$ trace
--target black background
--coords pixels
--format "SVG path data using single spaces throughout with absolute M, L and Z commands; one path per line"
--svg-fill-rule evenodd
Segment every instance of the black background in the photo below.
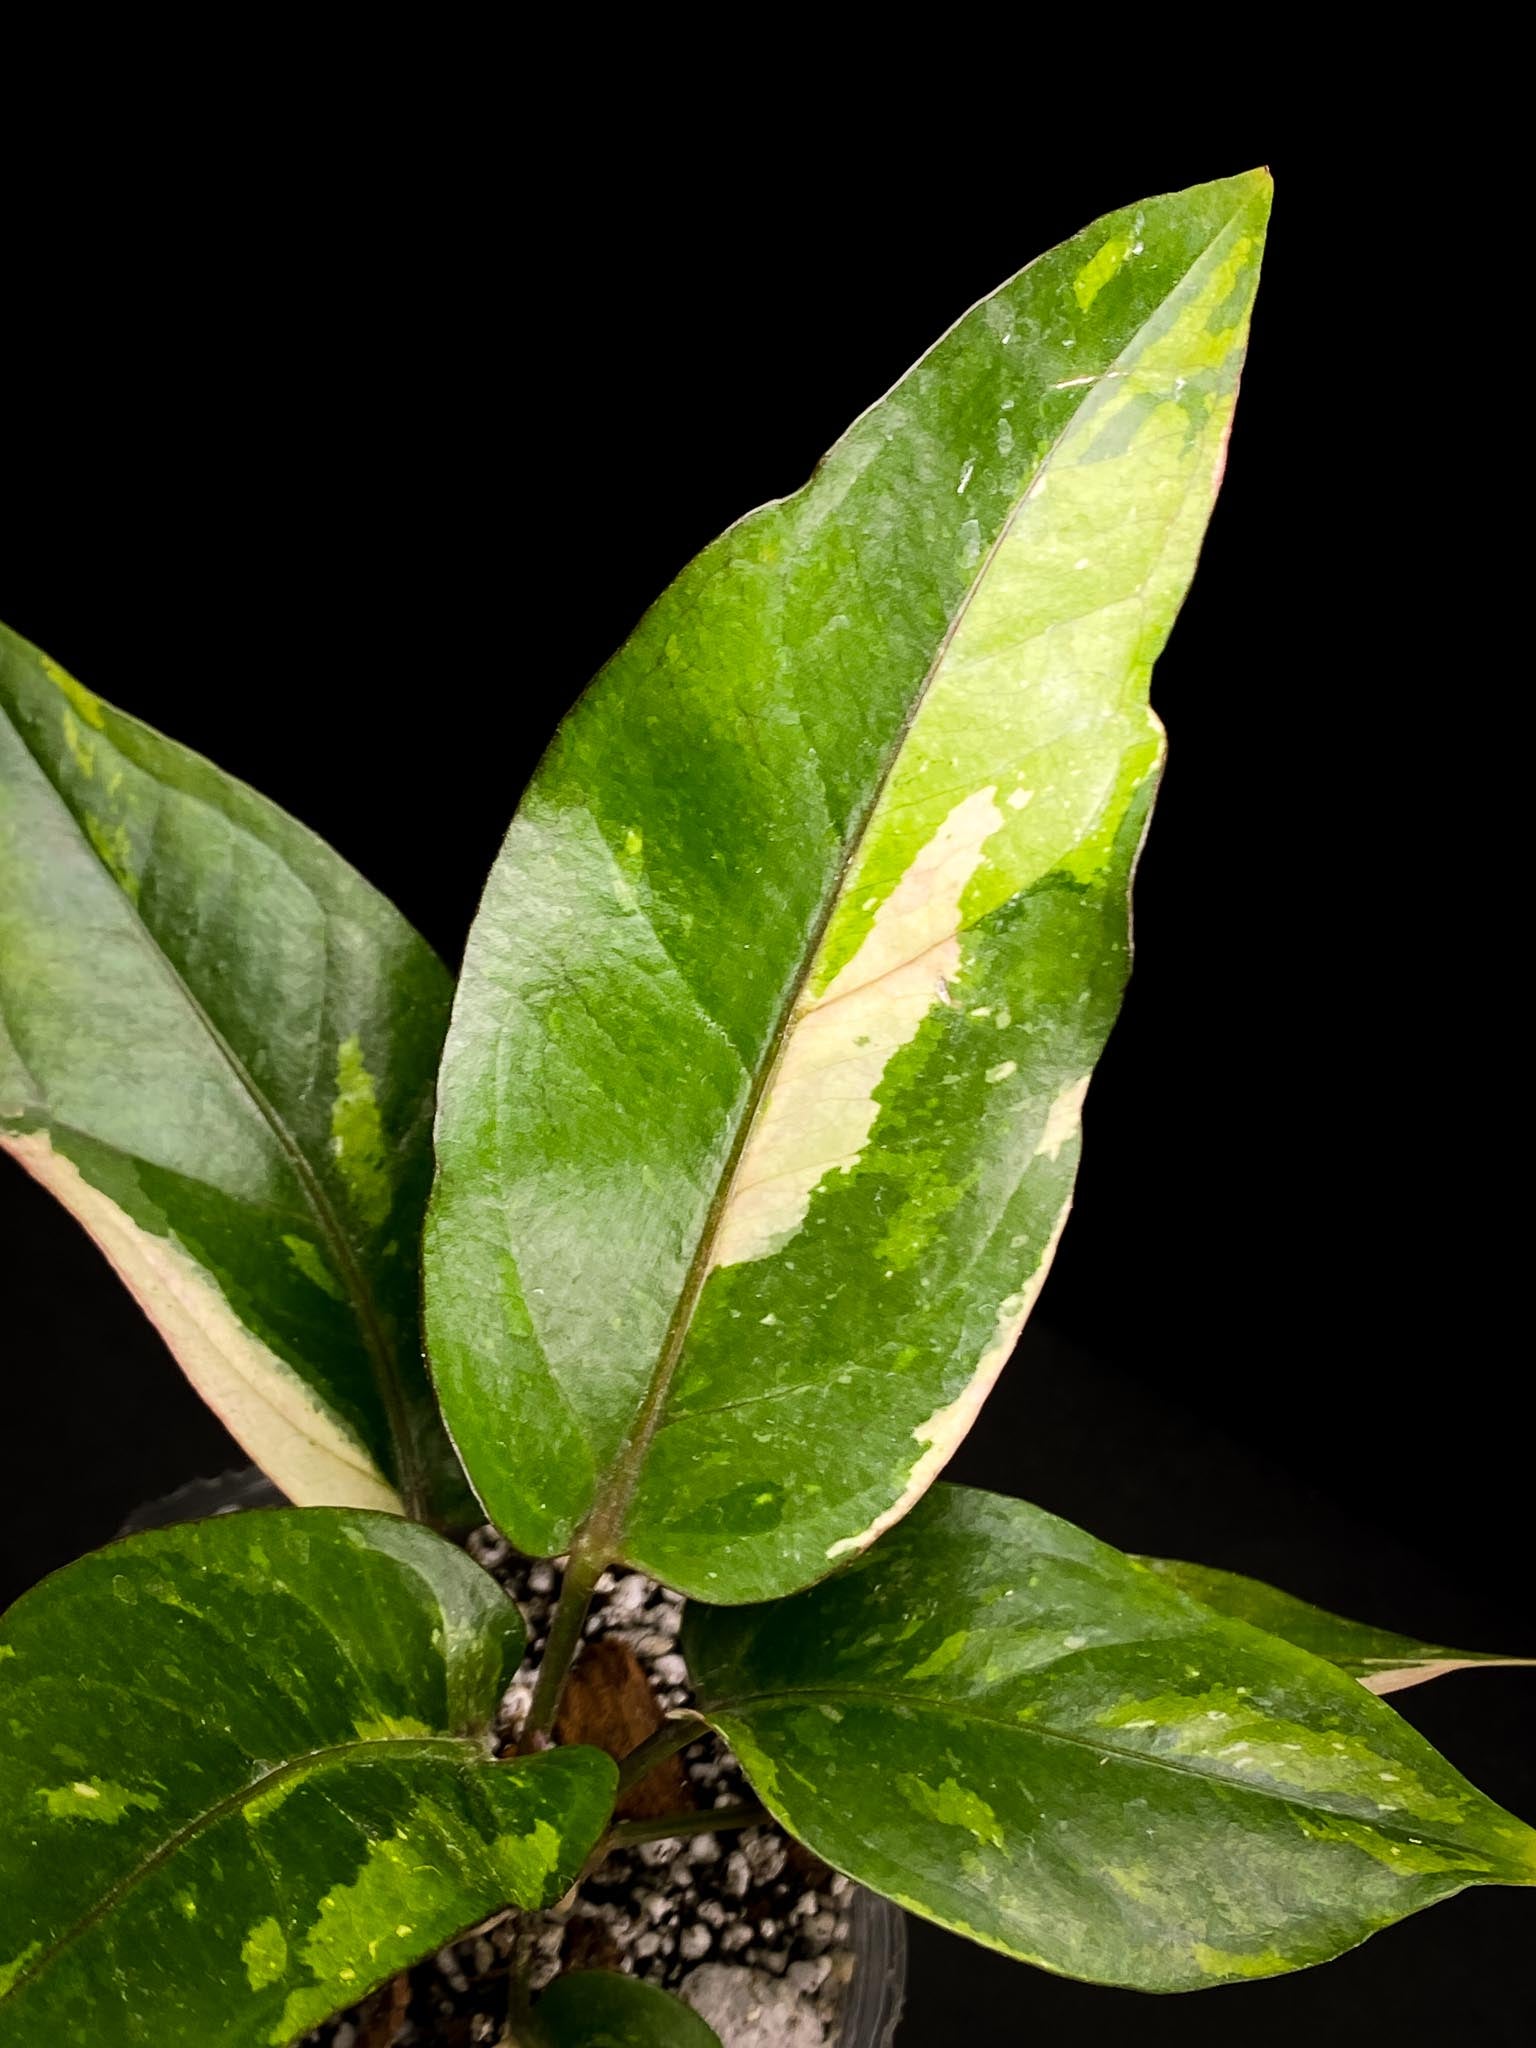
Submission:
M 823 449 L 964 307 L 1041 248 L 1136 195 L 1271 161 L 1278 204 L 1228 475 L 1194 590 L 1155 679 L 1172 755 L 1137 892 L 1137 974 L 1090 1100 L 1076 1216 L 1017 1359 L 951 1474 L 1035 1499 L 1120 1544 L 1252 1570 L 1331 1606 L 1433 1638 L 1535 1653 L 1516 1245 L 1496 1176 L 1519 1159 L 1500 1082 L 1522 945 L 1497 829 L 1522 793 L 1509 721 L 1511 564 L 1481 495 L 1510 481 L 1505 342 L 1489 311 L 1509 248 L 1480 159 L 1458 174 L 1325 105 L 1282 125 L 1204 120 L 1135 145 L 1019 120 L 984 149 L 968 125 L 916 124 L 872 94 L 859 119 L 825 105 L 771 121 L 668 103 L 564 122 L 525 172 L 454 120 L 451 91 L 424 114 L 398 99 L 325 153 L 326 105 L 291 105 L 240 171 L 216 150 L 219 117 L 134 140 L 73 198 L 30 165 L 9 275 L 0 612 L 94 688 L 213 756 L 329 836 L 454 962 L 519 786 L 570 698 L 687 557 L 744 508 L 798 485 Z M 133 1504 L 237 1457 L 77 1229 L 11 1169 L 0 1176 L 9 1421 L 0 1494 L 0 1593 L 106 1538 Z M 907 2042 L 1156 2041 L 1526 2040 L 1530 1899 L 1469 1893 L 1324 1969 L 1275 1983 L 1156 2001 L 1057 1981 L 915 1924 Z M 1536 1819 L 1530 1674 L 1459 1675 L 1400 1703 L 1487 1791 Z

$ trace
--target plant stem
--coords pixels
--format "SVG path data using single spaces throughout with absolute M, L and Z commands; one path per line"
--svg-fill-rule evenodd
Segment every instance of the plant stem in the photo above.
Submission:
M 514 1948 L 507 1980 L 507 2021 L 497 2048 L 534 2048 L 545 2039 L 544 2030 L 536 2020 L 529 1987 L 532 1959 L 532 1930 L 527 1914 L 519 1914 L 515 1922 Z
M 666 1816 L 617 1823 L 609 1832 L 604 1848 L 631 1846 L 655 1840 L 684 1837 L 758 1825 L 766 1822 L 771 1818 L 760 1804 L 753 1804 L 702 1811 L 679 1812 Z
M 564 1686 L 581 1639 L 582 1628 L 604 1561 L 599 1557 L 575 1547 L 569 1558 L 538 1673 L 533 1698 L 519 1744 L 521 1754 L 548 1747 Z
M 685 1709 L 670 1714 L 653 1734 L 621 1760 L 617 1796 L 619 1800 L 655 1767 L 708 1732 L 704 1718 L 691 1710 Z

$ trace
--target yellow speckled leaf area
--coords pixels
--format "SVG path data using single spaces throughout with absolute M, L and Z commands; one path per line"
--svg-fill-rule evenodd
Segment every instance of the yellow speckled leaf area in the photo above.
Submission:
M 577 1747 L 512 1764 L 494 1761 L 488 1730 L 526 1639 L 515 1607 L 454 1545 L 391 1516 L 322 1509 L 259 1511 L 134 1537 L 54 1574 L 0 1620 L 0 2045 L 92 2040 L 122 2048 L 278 2048 L 503 1904 L 545 1905 L 569 1885 L 611 1810 L 615 1768 L 601 1753 Z
M 736 1609 L 691 1609 L 686 1648 L 707 1716 L 734 1746 L 760 1796 L 787 1828 L 835 1866 L 919 1913 L 1024 1960 L 1074 1977 L 1150 1990 L 1181 1990 L 1272 1975 L 1331 1958 L 1385 1925 L 1475 1883 L 1536 1884 L 1536 1833 L 1476 1790 L 1385 1704 L 1332 1663 L 1199 1604 L 1152 1571 L 1022 1502 L 941 1484 L 878 1547 L 837 1578 L 784 1603 Z

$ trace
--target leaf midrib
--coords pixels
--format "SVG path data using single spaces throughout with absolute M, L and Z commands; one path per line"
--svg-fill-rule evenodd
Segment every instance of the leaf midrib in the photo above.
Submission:
M 893 1703 L 973 1722 L 1019 1739 L 1035 1738 L 1082 1749 L 1102 1758 L 1112 1756 L 1119 1762 L 1166 1772 L 1275 1801 L 1289 1808 L 1300 1807 L 1369 1826 L 1408 1845 L 1428 1845 L 1458 1856 L 1481 1855 L 1492 1865 L 1488 1852 L 1432 1832 L 1427 1826 L 1399 1824 L 1345 1810 L 1309 1794 L 1295 1793 L 1198 1768 L 1195 1762 L 1154 1756 L 1033 1722 L 1006 1721 L 978 1711 L 963 1703 L 904 1692 L 844 1686 L 768 1689 L 700 1710 L 713 1722 L 716 1714 L 744 1713 L 754 1705 L 778 1705 L 787 1701 L 846 1700 L 886 1705 Z M 1506 1881 L 1536 1885 L 1536 1874 L 1522 1874 Z
M 623 1554 L 625 1524 L 708 1276 L 723 1217 L 732 1199 L 746 1146 L 793 1033 L 794 1019 L 830 923 L 860 853 L 881 796 L 964 619 L 1024 508 L 1049 470 L 1062 443 L 1102 383 L 1118 370 L 1126 355 L 1227 234 L 1245 210 L 1247 201 L 1240 201 L 1107 366 L 1090 381 L 1037 464 L 1029 484 L 1010 509 L 950 619 L 920 685 L 910 699 L 847 840 L 835 879 L 825 894 L 755 1073 L 708 1208 L 636 1420 L 599 1483 L 593 1503 L 574 1532 L 571 1551 L 605 1563 Z
M 373 1294 L 333 1205 L 308 1158 L 275 1107 L 148 926 L 79 821 L 65 793 L 13 715 L 6 718 L 26 754 L 34 762 L 55 800 L 129 912 L 131 929 L 186 1005 L 275 1139 L 337 1265 L 360 1332 L 395 1453 L 395 1478 L 408 1516 L 419 1520 L 424 1503 L 424 1481 L 407 1412 L 396 1353 L 386 1334 Z M 189 792 L 178 792 L 201 804 L 206 801 Z
M 328 1746 L 295 1757 L 227 1795 L 189 1820 L 108 1889 L 99 1900 L 23 1969 L 0 1999 L 0 2006 L 44 1972 L 79 1939 L 103 1921 L 138 1885 L 180 1850 L 229 1815 L 308 1769 L 319 1771 L 350 1760 L 376 1761 L 387 1756 L 406 1757 L 452 1752 L 467 1761 L 489 1761 L 487 1746 L 469 1737 L 384 1737 Z

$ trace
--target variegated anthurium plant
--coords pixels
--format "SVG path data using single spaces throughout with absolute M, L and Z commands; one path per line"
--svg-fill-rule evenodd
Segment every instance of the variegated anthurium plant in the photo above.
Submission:
M 709 1725 L 732 1744 L 766 1810 L 823 1859 L 907 1907 L 1028 1962 L 1103 1984 L 1177 1991 L 1314 1964 L 1467 1884 L 1536 1882 L 1536 1836 L 1452 1770 L 1378 1695 L 1476 1657 L 1356 1627 L 1224 1573 L 1125 1556 L 1024 1503 L 933 1484 L 1018 1339 L 1071 1203 L 1084 1093 L 1127 978 L 1129 886 L 1163 756 L 1148 678 L 1190 578 L 1225 456 L 1271 193 L 1256 172 L 1126 208 L 1044 256 L 971 311 L 841 439 L 804 489 L 743 519 L 681 574 L 566 720 L 528 790 L 491 876 L 458 988 L 399 916 L 328 848 L 247 787 L 103 702 L 20 638 L 0 639 L 0 1104 L 6 1148 L 87 1227 L 231 1432 L 295 1504 L 127 1538 L 45 1580 L 0 1626 L 0 2045 L 286 2043 L 492 1913 L 545 1907 L 621 1838 L 675 1834 L 682 1815 L 615 1823 L 616 1760 L 549 1739 L 595 1582 L 608 1565 L 636 1566 L 689 1597 L 685 1646 L 696 1703 L 621 1762 L 626 1787 Z M 712 2039 L 695 2014 L 633 1977 L 582 1973 L 509 2001 L 508 2039 L 548 2044 Z M 459 1465 L 483 1511 L 524 1553 L 569 1559 L 527 1721 L 503 1756 L 492 1731 L 526 1636 L 517 1609 L 452 1539 L 474 1516 Z

